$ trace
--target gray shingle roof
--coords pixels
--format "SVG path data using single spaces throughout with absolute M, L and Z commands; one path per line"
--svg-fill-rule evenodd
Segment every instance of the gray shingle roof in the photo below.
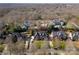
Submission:
M 36 32 L 34 36 L 36 40 L 37 39 L 48 39 L 48 34 L 46 32 L 42 31 L 39 31 L 41 32 Z

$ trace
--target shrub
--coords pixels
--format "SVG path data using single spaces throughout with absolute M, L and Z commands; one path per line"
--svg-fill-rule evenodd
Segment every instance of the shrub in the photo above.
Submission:
M 1 53 L 4 49 L 4 45 L 0 44 L 0 51 Z
M 66 46 L 65 41 L 61 41 L 60 46 L 61 49 L 65 49 Z
M 56 47 L 56 42 L 54 41 L 52 41 L 53 47 Z
M 51 24 L 48 28 L 47 33 L 49 33 L 50 34 L 52 30 L 53 28 L 54 30 L 54 26 L 52 25 Z
M 52 41 L 53 47 L 53 48 L 57 48 L 58 49 L 60 45 L 60 40 L 58 39 L 56 39 Z
M 53 47 L 50 48 L 56 48 L 59 49 L 57 48 L 64 49 L 65 49 L 66 46 L 65 41 L 61 41 L 56 39 L 52 41 Z
M 44 45 L 44 41 L 35 41 L 34 44 L 38 49 L 42 48 Z
M 51 41 L 49 41 L 49 47 L 51 48 L 55 47 L 53 45 L 53 42 Z

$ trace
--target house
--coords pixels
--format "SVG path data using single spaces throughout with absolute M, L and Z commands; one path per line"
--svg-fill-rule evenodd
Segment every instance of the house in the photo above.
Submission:
M 59 39 L 62 40 L 67 40 L 68 36 L 67 33 L 66 33 L 63 31 L 58 31 L 58 33 L 57 34 Z
M 67 38 L 67 34 L 63 31 L 52 31 L 50 35 L 50 38 L 53 39 L 57 37 L 58 39 L 62 40 L 66 40 Z
M 34 35 L 34 39 L 41 40 L 48 40 L 49 36 L 46 32 L 47 31 L 37 31 Z
M 65 25 L 65 21 L 62 20 L 57 18 L 58 19 L 54 19 L 52 20 L 54 25 Z
M 48 36 L 51 38 L 53 38 L 57 37 L 57 31 L 52 31 L 50 35 Z

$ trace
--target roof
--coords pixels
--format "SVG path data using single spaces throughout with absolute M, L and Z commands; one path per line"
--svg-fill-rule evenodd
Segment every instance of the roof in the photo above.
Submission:
M 64 25 L 65 22 L 63 20 L 59 19 L 54 19 L 53 21 L 53 25 Z
M 44 31 L 38 31 L 40 32 L 36 32 L 34 36 L 35 36 L 35 39 L 47 39 L 48 38 L 48 34 Z
M 50 34 L 53 35 L 54 39 L 55 37 L 63 39 L 67 39 L 67 34 L 63 31 L 54 31 Z
M 68 22 L 66 26 L 66 28 L 76 28 L 73 26 L 74 25 Z
M 66 26 L 67 29 L 79 29 L 76 25 L 77 24 L 74 24 L 70 22 L 68 22 Z

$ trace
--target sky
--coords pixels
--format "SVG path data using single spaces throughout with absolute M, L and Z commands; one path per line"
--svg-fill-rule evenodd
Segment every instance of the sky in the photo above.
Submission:
M 79 3 L 79 0 L 1 0 L 0 3 Z

